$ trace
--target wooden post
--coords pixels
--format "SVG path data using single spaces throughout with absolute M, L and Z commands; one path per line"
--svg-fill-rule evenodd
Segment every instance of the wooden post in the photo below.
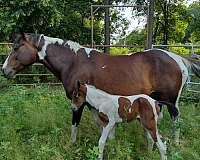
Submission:
M 152 47 L 152 43 L 153 29 L 153 22 L 154 8 L 154 0 L 149 0 L 148 11 L 147 26 L 147 42 L 146 49 L 151 49 Z
M 111 8 L 107 7 L 105 9 L 105 21 L 104 19 L 105 25 L 105 29 L 104 34 L 105 40 L 104 44 L 106 45 L 110 45 L 110 24 L 109 9 Z M 110 48 L 107 46 L 105 46 L 104 49 L 104 53 L 109 54 L 109 52 Z M 110 0 L 105 0 L 105 5 L 109 5 L 110 4 Z

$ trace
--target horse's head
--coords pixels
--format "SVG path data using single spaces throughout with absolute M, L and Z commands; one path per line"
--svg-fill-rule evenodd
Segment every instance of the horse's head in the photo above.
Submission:
M 73 108 L 74 110 L 78 110 L 82 105 L 85 101 L 86 103 L 86 94 L 87 90 L 86 86 L 82 84 L 78 81 L 77 82 L 75 85 L 75 86 L 72 96 L 72 100 Z
M 35 35 L 34 37 L 33 34 L 27 34 L 21 33 L 23 34 L 18 34 L 14 36 L 14 41 L 11 53 L 9 55 L 5 61 L 2 68 L 3 74 L 8 78 L 14 78 L 16 74 L 17 73 L 22 70 L 25 66 L 28 66 L 32 64 L 37 60 L 38 54 L 37 55 L 38 51 L 39 43 L 41 39 L 40 37 L 39 42 L 38 41 L 38 37 L 40 36 Z

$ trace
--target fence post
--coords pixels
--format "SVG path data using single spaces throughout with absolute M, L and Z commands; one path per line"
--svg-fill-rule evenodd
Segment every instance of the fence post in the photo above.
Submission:
M 146 49 L 151 49 L 152 47 L 152 43 L 153 29 L 153 22 L 154 8 L 154 0 L 149 0 L 148 10 L 147 25 L 147 44 Z

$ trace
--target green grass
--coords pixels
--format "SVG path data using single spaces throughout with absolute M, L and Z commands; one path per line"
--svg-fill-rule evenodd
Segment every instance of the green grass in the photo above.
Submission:
M 65 94 L 62 87 L 37 86 L 28 88 L 16 86 L 6 87 L 0 90 L 0 160 L 93 160 L 97 155 L 97 147 L 100 134 L 99 130 L 93 120 L 89 110 L 85 108 L 79 129 L 78 140 L 76 144 L 73 146 L 70 140 L 71 118 L 70 102 L 65 98 Z M 181 143 L 178 147 L 174 144 L 172 134 L 172 123 L 166 109 L 164 109 L 164 118 L 159 126 L 161 134 L 167 142 L 168 150 L 168 160 L 200 160 L 200 105 L 199 101 L 195 102 L 190 101 L 188 102 L 182 100 L 180 103 L 181 117 Z M 105 150 L 105 159 L 114 160 L 159 160 L 159 154 L 157 149 L 150 153 L 147 150 L 146 138 L 144 131 L 138 122 L 127 123 L 117 125 L 116 132 L 116 137 L 113 141 L 108 141 Z

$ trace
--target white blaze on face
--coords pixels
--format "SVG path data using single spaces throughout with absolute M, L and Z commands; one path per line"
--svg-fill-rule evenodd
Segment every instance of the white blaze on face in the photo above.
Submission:
M 61 45 L 62 45 L 64 41 L 61 39 L 57 38 L 53 38 L 45 36 L 44 37 L 44 44 L 40 52 L 38 52 L 38 53 L 40 60 L 43 60 L 46 56 L 47 53 L 46 52 L 47 47 L 49 44 L 53 44 L 57 43 Z
M 8 63 L 9 56 L 8 56 L 5 61 L 2 67 L 2 69 L 6 68 Z

